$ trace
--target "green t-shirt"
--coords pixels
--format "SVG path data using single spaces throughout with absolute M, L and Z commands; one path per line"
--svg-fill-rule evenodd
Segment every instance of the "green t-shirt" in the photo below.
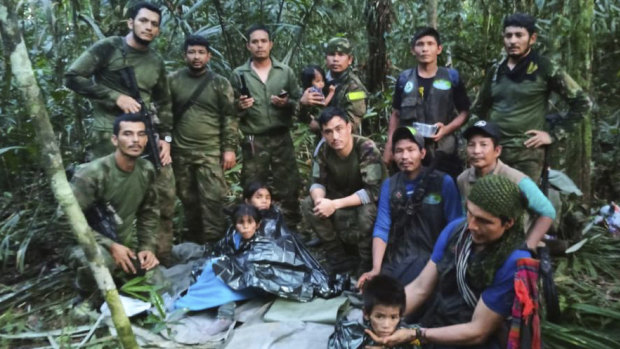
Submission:
M 353 135 L 353 147 L 351 153 L 344 158 L 340 158 L 337 154 L 326 142 L 322 144 L 314 161 L 312 174 L 313 180 L 313 185 L 319 185 L 325 188 L 327 198 L 334 199 L 345 197 L 359 192 L 361 198 L 365 196 L 370 202 L 377 203 L 381 184 L 387 173 L 379 151 L 373 141 L 364 137 Z
M 254 98 L 254 106 L 245 110 L 238 110 L 239 120 L 239 128 L 246 134 L 262 134 L 280 128 L 289 128 L 292 124 L 292 117 L 297 107 L 301 92 L 296 76 L 290 68 L 273 58 L 271 58 L 272 66 L 265 83 L 262 82 L 260 78 L 252 68 L 249 60 L 243 65 L 238 67 L 234 70 L 231 78 L 231 82 L 235 92 L 235 105 L 238 105 L 237 101 L 240 95 L 241 84 L 240 75 L 243 75 L 252 98 Z M 279 95 L 283 90 L 288 92 L 288 105 L 281 107 L 277 107 L 272 104 L 270 98 L 273 95 Z
M 203 90 L 183 115 L 174 115 L 176 121 L 172 146 L 176 150 L 197 150 L 204 151 L 207 155 L 218 156 L 224 151 L 235 151 L 237 146 L 237 121 L 234 103 L 234 95 L 231 85 L 227 79 L 217 74 L 209 72 L 200 76 L 192 75 L 187 67 L 170 74 L 168 80 L 174 113 L 183 106 L 189 99 L 203 79 L 209 79 Z
M 144 51 L 135 49 L 127 45 L 123 37 L 108 37 L 97 42 L 83 53 L 69 68 L 65 75 L 67 87 L 79 94 L 92 100 L 94 121 L 93 126 L 94 130 L 111 132 L 115 117 L 123 113 L 116 105 L 116 100 L 120 94 L 130 95 L 129 88 L 124 82 L 119 70 L 127 66 L 132 66 L 134 69 L 138 87 L 146 106 L 150 108 L 152 103 L 156 104 L 158 123 L 157 127 L 161 137 L 168 135 L 172 127 L 172 116 L 170 108 L 170 100 L 166 78 L 166 73 L 163 60 L 157 53 L 149 49 Z
M 129 173 L 121 170 L 117 167 L 114 153 L 81 165 L 77 170 L 70 184 L 80 206 L 84 211 L 96 203 L 109 203 L 114 209 L 123 222 L 117 229 L 117 235 L 121 244 L 135 250 L 140 251 L 147 250 L 155 252 L 159 214 L 157 194 L 153 185 L 156 173 L 152 164 L 146 160 L 139 158 L 133 171 Z M 96 241 L 108 249 L 114 241 L 96 232 Z

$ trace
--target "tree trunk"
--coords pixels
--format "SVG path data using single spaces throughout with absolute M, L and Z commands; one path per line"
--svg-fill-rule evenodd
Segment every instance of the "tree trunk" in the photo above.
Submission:
M 428 26 L 437 29 L 438 25 L 438 0 L 427 0 L 427 16 Z
M 593 50 L 592 43 L 592 24 L 594 4 L 594 0 L 574 0 L 570 2 L 569 15 L 573 28 L 569 43 L 570 51 L 565 60 L 567 63 L 566 70 L 587 93 L 591 88 L 592 61 Z M 565 146 L 566 172 L 569 177 L 574 180 L 583 193 L 584 204 L 589 205 L 592 197 L 591 180 L 592 138 L 591 116 L 589 112 L 567 140 Z
M 59 150 L 40 89 L 35 79 L 31 64 L 24 41 L 18 26 L 15 8 L 15 3 L 10 0 L 1 0 L 0 5 L 0 33 L 6 52 L 10 54 L 11 68 L 15 78 L 15 83 L 22 96 L 26 110 L 34 125 L 43 165 L 50 180 L 51 187 L 57 200 L 68 218 L 74 234 L 78 242 L 83 249 L 98 286 L 111 310 L 113 321 L 118 332 L 119 340 L 124 348 L 139 348 L 134 337 L 129 320 L 126 316 L 119 298 L 118 292 L 109 271 L 106 267 L 97 243 L 67 180 Z
M 366 86 L 370 92 L 375 92 L 383 89 L 388 68 L 387 51 L 385 38 L 385 34 L 390 32 L 391 27 L 392 15 L 391 0 L 369 0 L 367 3 L 365 13 L 367 20 L 367 31 L 369 55 Z

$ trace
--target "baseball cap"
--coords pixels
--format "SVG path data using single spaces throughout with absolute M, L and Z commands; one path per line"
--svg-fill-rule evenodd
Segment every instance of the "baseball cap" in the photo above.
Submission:
M 393 147 L 399 141 L 403 139 L 410 139 L 418 145 L 420 149 L 423 149 L 425 145 L 424 137 L 421 136 L 413 126 L 399 126 L 394 132 L 392 137 L 392 141 Z
M 488 121 L 483 120 L 479 120 L 471 126 L 466 129 L 463 133 L 463 138 L 468 139 L 474 135 L 481 134 L 489 137 L 495 140 L 496 144 L 500 141 L 501 137 L 501 133 L 499 127 L 495 123 Z
M 336 37 L 331 39 L 330 39 L 327 44 L 326 53 L 328 54 L 332 53 L 339 52 L 347 54 L 351 54 L 352 50 L 351 44 L 348 39 L 341 37 Z

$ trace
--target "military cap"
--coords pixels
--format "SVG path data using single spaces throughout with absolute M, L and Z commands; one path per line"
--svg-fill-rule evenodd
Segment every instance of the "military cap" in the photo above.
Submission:
M 328 54 L 338 52 L 346 54 L 351 54 L 352 50 L 352 48 L 351 44 L 348 39 L 340 37 L 336 37 L 329 40 L 327 45 L 326 52 Z

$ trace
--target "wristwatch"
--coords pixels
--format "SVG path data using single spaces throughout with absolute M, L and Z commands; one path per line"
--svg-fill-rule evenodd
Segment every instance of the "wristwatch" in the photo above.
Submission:
M 168 143 L 171 143 L 172 141 L 172 137 L 169 135 L 168 135 L 164 137 L 164 141 Z

